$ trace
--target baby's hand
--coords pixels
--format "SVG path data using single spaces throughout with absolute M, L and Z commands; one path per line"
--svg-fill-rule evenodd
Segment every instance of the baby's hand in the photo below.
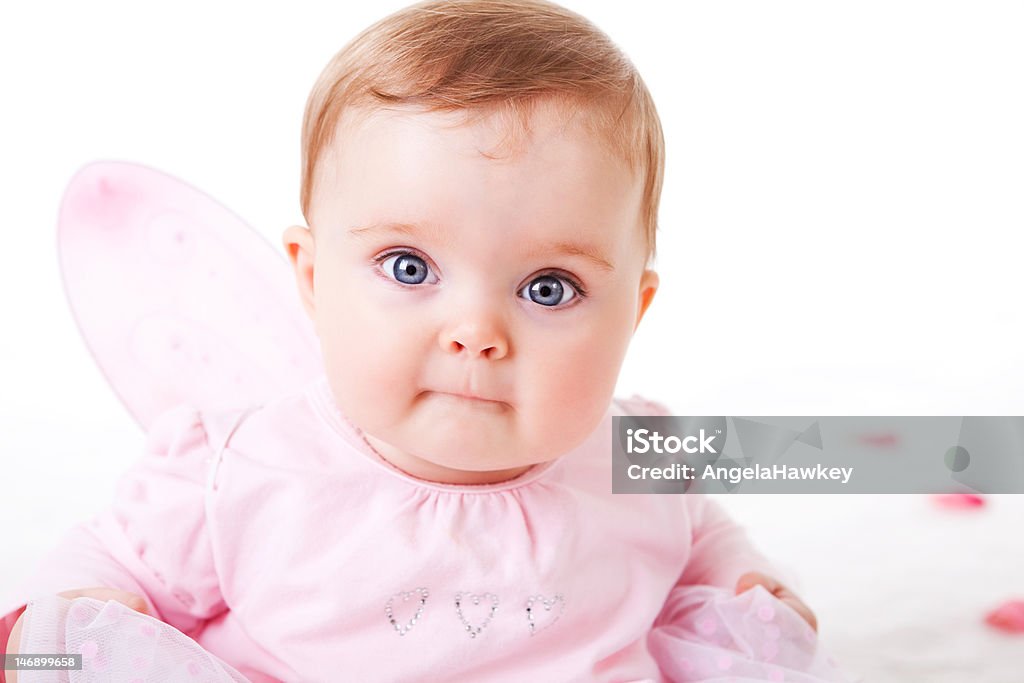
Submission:
M 148 606 L 145 598 L 137 594 L 121 590 L 102 587 L 93 587 L 95 588 L 77 589 L 58 593 L 59 596 L 70 600 L 81 597 L 88 597 L 103 601 L 114 600 L 144 614 L 148 614 Z
M 817 633 L 817 623 L 815 615 L 804 602 L 785 586 L 776 580 L 760 572 L 753 571 L 740 576 L 736 586 L 736 595 L 742 593 L 757 585 L 762 585 L 777 598 L 790 606 L 808 622 Z
M 124 591 L 102 587 L 92 587 L 94 588 L 78 589 L 62 592 L 57 595 L 70 600 L 81 597 L 89 597 L 103 601 L 114 600 L 144 614 L 148 614 L 148 607 L 144 598 L 136 594 Z M 7 654 L 18 654 L 24 612 L 19 617 L 12 628 L 7 645 Z M 7 683 L 17 683 L 17 670 L 5 670 Z

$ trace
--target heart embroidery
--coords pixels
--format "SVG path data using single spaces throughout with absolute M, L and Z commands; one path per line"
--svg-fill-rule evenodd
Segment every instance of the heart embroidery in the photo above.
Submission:
M 400 592 L 390 597 L 386 603 L 385 612 L 388 620 L 400 636 L 403 635 L 414 627 L 422 613 L 428 597 L 428 592 L 426 588 L 422 587 L 418 587 L 413 590 Z M 400 599 L 403 604 L 408 602 L 414 598 L 418 598 L 418 603 L 412 616 L 403 626 L 399 621 L 395 619 L 394 612 L 395 601 Z
M 491 593 L 486 593 L 479 595 L 466 592 L 458 592 L 455 597 L 455 607 L 457 615 L 471 638 L 475 638 L 487 626 L 494 616 L 498 606 L 498 597 Z M 484 607 L 489 608 L 485 617 L 477 626 L 473 626 L 464 614 L 464 610 L 472 610 L 479 606 L 481 602 L 485 603 Z
M 531 636 L 551 626 L 561 615 L 564 611 L 565 605 L 564 597 L 560 594 L 556 594 L 553 598 L 549 599 L 539 594 L 528 598 L 526 602 L 526 614 Z

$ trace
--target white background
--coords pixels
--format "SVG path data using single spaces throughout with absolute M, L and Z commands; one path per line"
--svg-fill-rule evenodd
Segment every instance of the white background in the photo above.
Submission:
M 631 348 L 617 393 L 638 393 L 667 403 L 677 414 L 1024 414 L 1021 292 L 1024 162 L 1024 8 L 1014 2 L 632 2 L 563 2 L 607 31 L 638 66 L 657 102 L 665 130 L 668 157 L 659 238 L 661 289 Z M 83 345 L 64 300 L 54 247 L 57 210 L 64 187 L 79 166 L 97 159 L 133 160 L 165 171 L 209 192 L 276 245 L 285 226 L 302 221 L 299 205 L 299 134 L 305 98 L 326 62 L 352 35 L 406 2 L 292 2 L 272 10 L 245 3 L 178 2 L 167 6 L 100 0 L 88 3 L 18 3 L 4 8 L 0 24 L 0 191 L 5 241 L 0 272 L 0 381 L 0 451 L 6 508 L 0 520 L 19 543 L 6 542 L 0 587 L 22 576 L 65 527 L 110 499 L 115 477 L 137 454 L 143 437 L 108 387 Z M 728 502 L 764 547 L 802 574 L 808 597 L 845 658 L 858 654 L 847 629 L 870 587 L 884 591 L 873 579 L 838 595 L 855 558 L 876 563 L 886 576 L 927 561 L 897 542 L 884 557 L 872 538 L 895 544 L 893 516 L 933 527 L 938 558 L 942 542 L 968 553 L 1008 553 L 979 567 L 991 591 L 940 626 L 955 631 L 998 596 L 1024 589 L 994 566 L 1024 560 L 1021 540 L 1001 542 L 1023 509 L 1015 497 L 994 498 L 987 512 L 942 534 L 923 499 L 741 497 Z M 802 528 L 826 522 L 857 536 L 858 552 L 838 541 L 827 557 Z M 872 609 L 916 584 L 896 576 Z M 1007 664 L 1010 650 L 991 649 L 988 663 Z M 859 515 L 889 505 L 871 524 Z

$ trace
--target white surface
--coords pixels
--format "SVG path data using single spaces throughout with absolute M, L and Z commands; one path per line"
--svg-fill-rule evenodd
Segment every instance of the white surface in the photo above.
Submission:
M 846 669 L 873 683 L 1018 683 L 1024 679 L 1024 634 L 1010 636 L 983 623 L 984 615 L 1012 596 L 1024 600 L 1024 495 L 987 496 L 984 508 L 954 511 L 936 506 L 929 496 L 895 495 L 737 495 L 716 497 L 744 525 L 761 548 L 799 577 L 798 594 L 816 613 L 823 642 Z

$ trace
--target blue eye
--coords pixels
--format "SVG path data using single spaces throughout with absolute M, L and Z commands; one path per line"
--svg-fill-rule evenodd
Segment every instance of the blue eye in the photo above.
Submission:
M 581 284 L 566 275 L 557 275 L 553 273 L 547 273 L 536 277 L 518 291 L 519 295 L 542 306 L 550 308 L 559 307 L 574 299 L 586 297 L 587 293 Z M 409 251 L 394 251 L 373 259 L 384 272 L 384 276 L 401 284 L 413 286 L 422 284 L 431 278 L 428 284 L 436 284 L 438 280 L 425 259 L 418 255 Z
M 544 306 L 553 307 L 566 303 L 577 296 L 575 285 L 567 279 L 548 274 L 540 276 L 534 279 L 519 291 L 527 293 L 523 297 Z
M 388 276 L 403 284 L 412 285 L 418 285 L 425 281 L 430 270 L 423 258 L 408 252 L 400 252 L 388 255 L 382 261 L 382 268 Z

